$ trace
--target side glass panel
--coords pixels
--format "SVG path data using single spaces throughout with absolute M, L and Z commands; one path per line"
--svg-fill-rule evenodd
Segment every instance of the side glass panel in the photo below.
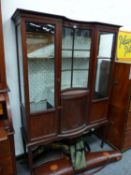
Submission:
M 91 35 L 89 30 L 77 29 L 75 29 L 74 36 L 74 44 L 73 61 L 73 80 L 72 87 L 82 87 L 86 88 L 88 85 L 88 80 L 89 62 L 90 55 L 91 43 Z
M 73 29 L 69 28 L 63 28 L 62 39 L 62 74 L 61 83 L 62 87 L 60 88 L 64 89 L 72 87 L 71 86 L 71 79 L 72 71 L 71 73 L 72 65 L 72 57 L 73 41 Z
M 94 93 L 94 99 L 99 99 L 103 98 L 108 97 L 109 83 L 111 69 L 112 57 L 112 50 L 114 38 L 114 34 L 112 33 L 102 33 L 102 31 L 99 35 L 99 46 L 98 55 L 97 60 L 98 58 L 97 64 L 96 77 Z
M 50 24 L 43 24 L 31 22 L 26 22 L 26 29 L 27 41 L 26 39 L 27 46 L 27 50 L 28 70 L 29 92 L 30 112 L 33 113 L 44 111 L 54 107 L 55 106 L 54 102 L 55 82 L 55 71 L 54 67 L 55 53 L 55 46 L 54 42 L 55 34 L 55 26 Z
M 88 86 L 88 80 L 89 62 L 90 57 L 91 41 L 91 33 L 89 30 L 83 29 L 78 29 L 63 27 L 62 49 L 62 78 L 61 89 L 72 88 L 76 87 L 83 88 L 87 88 Z
M 24 107 L 25 109 L 25 101 L 24 86 L 24 79 L 23 75 L 24 75 L 23 65 L 23 61 L 22 48 L 22 43 L 21 45 L 22 41 L 21 31 L 21 27 L 19 24 L 17 27 L 17 35 L 18 39 L 17 37 L 18 43 L 18 53 L 19 61 L 18 59 L 19 67 L 19 78 L 20 82 L 19 80 L 20 85 L 20 89 L 21 101 L 22 109 Z

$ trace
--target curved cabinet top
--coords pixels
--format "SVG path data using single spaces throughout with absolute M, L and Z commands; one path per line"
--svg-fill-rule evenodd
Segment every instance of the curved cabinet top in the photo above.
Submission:
M 106 23 L 94 21 L 83 21 L 71 19 L 64 16 L 57 15 L 51 14 L 40 12 L 28 10 L 20 9 L 16 9 L 16 10 L 13 15 L 12 18 L 17 24 L 17 19 L 18 21 L 19 17 L 34 17 L 34 15 L 37 15 L 38 18 L 38 16 L 40 17 L 44 17 L 55 18 L 55 20 L 60 20 L 62 22 L 70 22 L 79 23 L 83 23 L 91 25 L 95 25 L 102 26 L 112 27 L 117 29 L 121 27 L 122 26 L 118 25 Z

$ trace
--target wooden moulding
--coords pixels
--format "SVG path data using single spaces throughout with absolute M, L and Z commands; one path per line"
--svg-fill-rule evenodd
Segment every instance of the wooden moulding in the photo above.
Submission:
M 102 152 L 94 152 L 86 153 L 86 155 L 87 167 L 83 170 L 75 172 L 73 169 L 72 164 L 69 158 L 68 157 L 64 157 L 64 158 L 49 162 L 46 163 L 35 169 L 33 175 L 55 175 L 72 175 L 76 173 L 81 173 L 82 171 L 86 171 L 100 166 L 104 166 L 104 165 L 121 159 L 121 153 L 117 151 L 104 151 Z

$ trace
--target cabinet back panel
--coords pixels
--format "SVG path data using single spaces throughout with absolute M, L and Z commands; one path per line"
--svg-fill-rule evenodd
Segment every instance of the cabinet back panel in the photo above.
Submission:
M 125 137 L 124 142 L 123 149 L 126 149 L 131 148 L 131 130 L 125 133 Z

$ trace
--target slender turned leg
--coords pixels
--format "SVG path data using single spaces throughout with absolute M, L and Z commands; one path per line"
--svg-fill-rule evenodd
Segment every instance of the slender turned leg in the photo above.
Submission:
M 103 136 L 101 141 L 101 145 L 100 145 L 102 149 L 104 147 L 104 143 L 106 142 L 104 142 L 107 136 L 108 131 L 107 133 L 108 129 L 108 126 L 110 125 L 105 125 L 103 128 L 104 131 Z
M 21 131 L 23 144 L 24 151 L 24 155 L 26 155 L 26 144 L 23 131 L 23 127 L 21 127 Z
M 28 147 L 28 159 L 29 167 L 31 174 L 32 175 L 33 167 L 33 160 L 31 147 Z

